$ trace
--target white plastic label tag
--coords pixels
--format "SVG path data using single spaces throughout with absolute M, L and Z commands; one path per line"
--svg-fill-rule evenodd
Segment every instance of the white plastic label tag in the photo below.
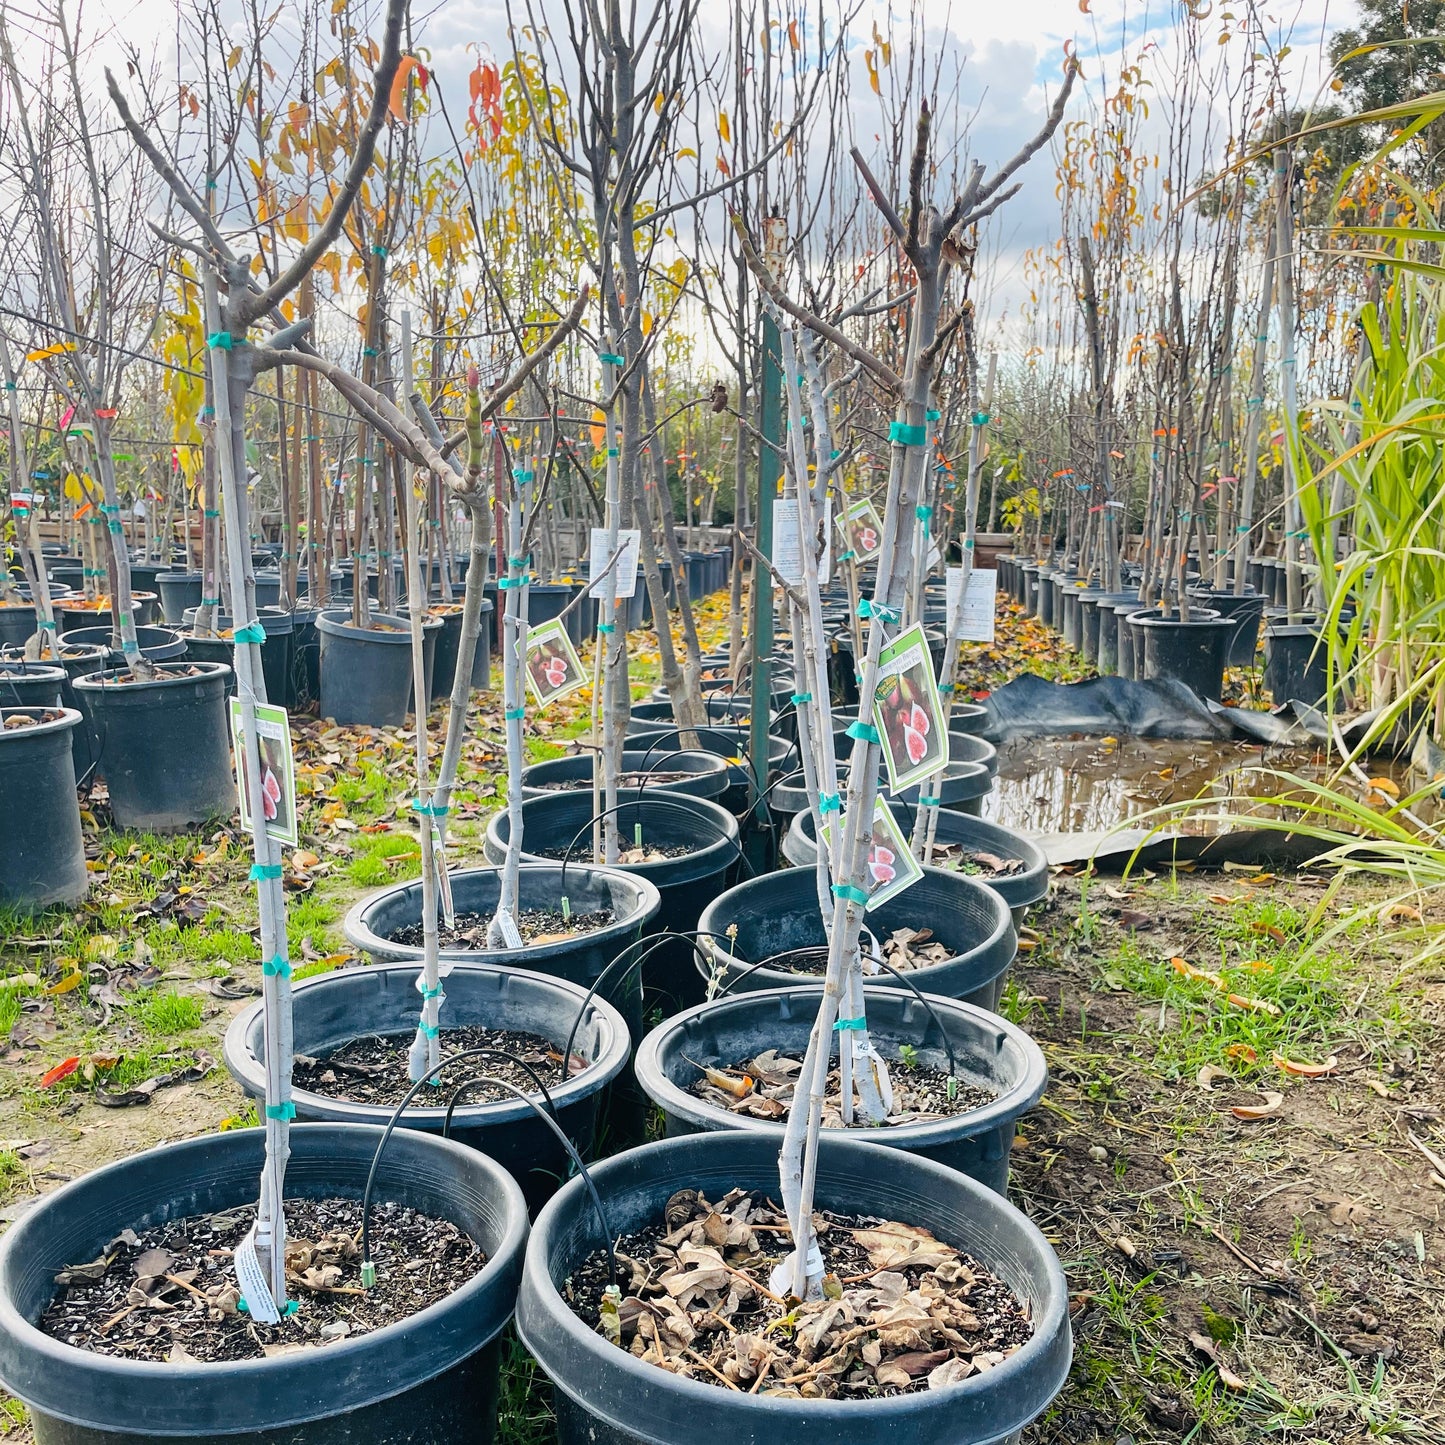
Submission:
M 272 1298 L 266 1276 L 261 1266 L 255 1241 L 254 1225 L 234 1251 L 233 1259 L 238 1284 L 251 1317 L 259 1323 L 278 1324 L 281 1317 Z
M 494 920 L 506 946 L 512 949 L 522 949 L 523 941 L 515 921 L 508 911 L 500 910 L 495 915 Z

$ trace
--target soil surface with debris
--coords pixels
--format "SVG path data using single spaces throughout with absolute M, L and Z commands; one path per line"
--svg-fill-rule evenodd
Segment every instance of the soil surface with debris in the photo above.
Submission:
M 853 1122 L 845 1125 L 843 1118 L 841 1077 L 836 1063 L 828 1075 L 822 1119 L 823 1127 L 887 1128 L 961 1116 L 990 1104 L 996 1096 L 989 1090 L 949 1074 L 949 1070 L 927 1063 L 915 1055 L 908 1060 L 895 1055 L 886 1060 L 895 1106 L 879 1126 L 872 1124 L 862 1112 L 855 1089 Z M 803 1064 L 802 1054 L 773 1049 L 718 1067 L 705 1067 L 689 1089 L 700 1099 L 734 1113 L 769 1120 L 785 1120 L 790 1113 L 797 1079 Z
M 633 865 L 659 862 L 689 856 L 697 850 L 689 844 L 654 844 L 620 847 L 618 863 L 622 865 Z M 580 852 L 576 850 L 570 851 L 564 846 L 530 849 L 526 850 L 533 856 L 558 861 L 569 858 L 574 861 L 591 862 L 590 846 Z
M 466 1060 L 446 1068 L 413 1099 L 409 1107 L 435 1107 L 448 1102 L 461 1084 L 490 1076 L 511 1083 L 528 1094 L 537 1094 L 537 1078 L 549 1088 L 563 1081 L 562 1052 L 545 1036 L 519 1031 L 467 1026 L 442 1029 L 439 1038 L 442 1058 L 476 1049 L 496 1050 L 496 1055 Z M 293 1075 L 295 1086 L 316 1094 L 363 1104 L 393 1107 L 399 1104 L 414 1085 L 408 1074 L 408 1055 L 416 1034 L 415 1029 L 403 1033 L 366 1036 L 349 1041 L 319 1059 L 297 1054 Z M 468 1086 L 462 1103 L 471 1105 L 515 1098 L 512 1093 L 496 1084 L 477 1082 Z M 586 1067 L 585 1061 L 574 1057 L 573 1073 Z
M 609 1260 L 605 1249 L 596 1250 L 566 1283 L 563 1294 L 581 1319 L 633 1355 L 693 1380 L 780 1398 L 879 1398 L 941 1388 L 998 1365 L 1032 1337 L 1033 1328 L 1022 1302 L 978 1261 L 915 1225 L 818 1211 L 818 1241 L 827 1272 L 821 1300 L 791 1305 L 768 1287 L 772 1268 L 787 1254 L 791 1240 L 785 1214 L 762 1193 L 735 1190 L 713 1205 L 695 1189 L 684 1189 L 672 1196 L 656 1224 L 619 1240 L 616 1247 L 619 1297 L 608 1300 Z
M 244 1208 L 172 1221 L 141 1233 L 126 1230 L 94 1261 L 72 1263 L 56 1277 L 60 1292 L 43 1314 L 38 1327 L 58 1340 L 93 1353 L 177 1364 L 225 1362 L 269 1356 L 354 1338 L 411 1316 L 455 1291 L 482 1268 L 486 1257 L 476 1244 L 453 1224 L 388 1201 L 372 1204 L 369 1235 L 378 1280 L 372 1288 L 361 1287 L 361 1206 L 359 1200 L 287 1200 L 287 1289 L 300 1307 L 277 1325 L 262 1324 L 243 1309 L 230 1259 L 254 1221 L 254 1208 Z
M 524 944 L 533 945 L 557 942 L 603 929 L 616 921 L 612 909 L 602 909 L 579 913 L 575 911 L 566 916 L 559 910 L 522 909 L 514 917 Z M 494 914 L 479 912 L 458 912 L 453 927 L 440 924 L 439 943 L 442 949 L 488 951 L 487 932 Z M 418 922 L 397 929 L 387 936 L 389 941 L 408 947 L 421 948 L 424 944 L 422 923 Z
M 1055 876 L 1051 902 L 1034 916 L 1003 1009 L 1044 1047 L 1050 1078 L 1043 1106 L 1019 1125 L 1009 1191 L 1057 1247 L 1070 1280 L 1076 1356 L 1067 1389 L 1023 1438 L 1032 1445 L 1114 1445 L 1120 1441 L 1244 1445 L 1265 1440 L 1352 1445 L 1375 1439 L 1445 1441 L 1445 1225 L 1445 1168 L 1445 1076 L 1440 1067 L 1445 1001 L 1445 963 L 1425 952 L 1418 922 L 1381 884 L 1355 883 L 1330 897 L 1326 873 L 1273 874 L 1242 866 L 1225 873 L 1166 873 L 1129 880 Z

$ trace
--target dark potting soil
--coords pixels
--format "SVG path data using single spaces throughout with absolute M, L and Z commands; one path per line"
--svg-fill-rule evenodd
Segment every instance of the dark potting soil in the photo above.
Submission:
M 558 910 L 524 909 L 516 915 L 515 920 L 524 944 L 552 943 L 597 931 L 615 922 L 612 909 L 599 909 L 584 913 L 572 912 L 567 918 Z M 479 912 L 459 912 L 453 928 L 440 925 L 439 945 L 446 950 L 487 950 L 487 931 L 493 914 Z M 387 936 L 389 941 L 420 949 L 424 944 L 422 923 L 403 925 Z
M 896 971 L 905 972 L 944 962 L 953 957 L 953 952 L 946 944 L 935 940 L 931 929 L 902 927 L 879 939 L 884 960 Z M 819 977 L 827 973 L 828 949 L 823 946 L 811 946 L 788 951 L 766 960 L 769 969 L 810 977 Z M 865 939 L 864 966 L 867 973 L 869 956 Z
M 893 1111 L 877 1126 L 870 1123 L 855 1105 L 853 1123 L 843 1124 L 841 1078 L 836 1063 L 829 1071 L 823 1111 L 823 1127 L 884 1128 L 961 1116 L 992 1103 L 995 1093 L 906 1054 L 887 1059 L 894 1100 Z M 786 1120 L 791 1109 L 796 1082 L 803 1063 L 802 1055 L 778 1050 L 768 1050 L 722 1068 L 706 1068 L 689 1088 L 700 1098 L 734 1113 L 770 1120 Z
M 1025 1305 L 981 1263 L 915 1226 L 871 1217 L 817 1212 L 819 1243 L 826 1270 L 823 1298 L 801 1304 L 770 1289 L 770 1270 L 791 1248 L 786 1215 L 762 1193 L 735 1190 L 714 1205 L 697 1191 L 685 1188 L 669 1199 L 661 1220 L 616 1242 L 620 1297 L 607 1298 L 607 1251 L 596 1250 L 564 1285 L 563 1295 L 580 1319 L 632 1354 L 696 1381 L 777 1397 L 865 1399 L 913 1393 L 949 1385 L 999 1364 L 1030 1338 L 1034 1330 Z
M 357 1199 L 291 1200 L 286 1202 L 288 1295 L 300 1303 L 297 1313 L 275 1325 L 260 1324 L 238 1306 L 240 1295 L 230 1258 L 254 1221 L 252 1206 L 168 1222 L 141 1233 L 124 1230 L 94 1262 L 72 1264 L 55 1277 L 60 1291 L 41 1317 L 38 1328 L 64 1343 L 99 1354 L 168 1363 L 224 1362 L 270 1356 L 359 1336 L 413 1315 L 455 1291 L 482 1268 L 486 1257 L 473 1240 L 451 1223 L 390 1202 L 373 1203 L 369 1228 L 378 1282 L 367 1290 L 360 1285 L 361 1204 Z
M 968 874 L 1002 877 L 1024 872 L 1026 864 L 1021 858 L 1005 858 L 987 851 L 966 849 L 961 844 L 935 844 L 931 860 L 932 866 L 947 868 Z
M 417 1034 L 412 1030 L 404 1033 L 365 1036 L 347 1042 L 320 1058 L 296 1055 L 294 1077 L 297 1086 L 313 1093 L 358 1103 L 393 1107 L 400 1103 L 413 1084 L 408 1074 L 408 1053 Z M 548 1038 L 520 1031 L 466 1026 L 443 1029 L 438 1040 L 443 1058 L 480 1048 L 504 1051 L 529 1066 L 548 1088 L 563 1081 L 562 1053 Z M 535 1079 L 517 1062 L 492 1056 L 467 1060 L 443 1070 L 435 1079 L 436 1087 L 424 1086 L 409 1107 L 433 1107 L 449 1102 L 454 1091 L 466 1080 L 488 1076 L 508 1081 L 529 1094 L 538 1091 Z M 496 1084 L 476 1084 L 468 1088 L 462 1102 L 469 1105 L 516 1097 Z M 587 1062 L 574 1056 L 573 1073 L 585 1068 Z
M 681 772 L 652 771 L 644 773 L 624 773 L 619 775 L 618 784 L 620 788 L 638 789 L 648 786 L 655 788 L 661 784 L 682 781 L 695 775 Z M 563 792 L 576 791 L 592 791 L 594 784 L 588 777 L 540 783 L 535 785 L 542 790 Z
M 620 848 L 618 862 L 625 865 L 658 862 L 688 856 L 696 850 L 687 844 L 650 844 Z M 589 862 L 591 857 L 590 845 L 570 851 L 564 846 L 530 850 L 535 856 L 551 860 L 561 860 L 568 858 L 580 862 Z

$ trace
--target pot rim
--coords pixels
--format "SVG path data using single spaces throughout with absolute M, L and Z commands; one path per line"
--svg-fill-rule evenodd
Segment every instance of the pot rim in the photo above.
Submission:
M 161 676 L 122 682 L 113 681 L 124 672 L 124 668 L 101 669 L 75 678 L 71 686 L 82 692 L 133 695 L 146 691 L 163 690 L 212 681 L 223 681 L 232 671 L 229 665 L 219 662 L 167 660 L 153 663 L 158 670 L 179 666 L 188 668 L 187 676 Z M 195 676 L 195 670 L 200 670 L 201 676 Z
M 0 721 L 8 714 L 43 712 L 60 712 L 62 716 L 51 721 L 38 723 L 32 727 L 12 729 L 0 728 L 0 744 L 17 744 L 25 740 L 69 730 L 84 719 L 78 710 L 67 707 L 53 707 L 34 705 L 0 706 Z
M 373 628 L 359 628 L 350 623 L 351 611 L 349 607 L 333 606 L 317 611 L 315 621 L 316 629 L 325 635 L 386 645 L 411 645 L 411 634 L 408 618 L 374 611 L 370 614 L 372 621 L 395 623 L 396 631 Z M 423 632 L 441 627 L 442 619 L 428 617 L 423 623 Z

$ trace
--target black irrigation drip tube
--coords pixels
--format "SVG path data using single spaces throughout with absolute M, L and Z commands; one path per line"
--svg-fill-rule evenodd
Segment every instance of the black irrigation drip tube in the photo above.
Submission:
M 638 798 L 627 799 L 594 816 L 578 830 L 564 852 L 562 863 L 560 886 L 565 895 L 565 880 L 567 868 L 577 844 L 591 831 L 594 825 L 609 815 L 627 807 L 640 807 L 642 800 L 639 792 Z M 695 819 L 697 815 L 688 804 L 670 797 L 654 795 L 649 801 L 687 814 Z M 732 842 L 737 859 L 743 858 L 740 839 L 724 838 L 718 841 Z
M 949 1060 L 951 1075 L 956 1073 L 957 1062 L 952 1045 L 938 1015 L 926 996 L 900 971 L 880 958 L 875 957 L 873 961 L 910 991 L 922 1005 L 938 1029 Z M 801 952 L 816 952 L 826 956 L 826 950 L 804 950 L 793 949 L 782 951 L 744 968 L 718 990 L 719 996 L 728 994 L 735 985 L 759 969 L 779 959 L 796 956 Z

